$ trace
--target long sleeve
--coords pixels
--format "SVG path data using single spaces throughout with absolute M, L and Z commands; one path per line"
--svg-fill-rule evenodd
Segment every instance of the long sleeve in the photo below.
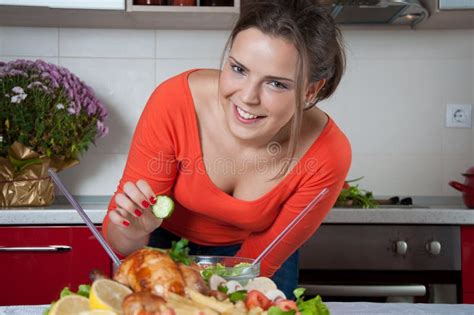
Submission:
M 146 180 L 150 185 L 155 193 L 169 195 L 171 191 L 176 177 L 177 169 L 177 162 L 174 143 L 175 141 L 174 129 L 172 124 L 173 120 L 171 107 L 173 98 L 169 97 L 166 84 L 158 87 L 150 97 L 140 118 L 136 127 L 132 141 L 126 165 L 123 174 L 116 191 L 109 204 L 108 212 L 116 208 L 115 195 L 123 191 L 123 185 L 129 181 L 135 182 L 140 179 Z M 108 223 L 108 215 L 104 218 L 103 231 L 106 231 Z

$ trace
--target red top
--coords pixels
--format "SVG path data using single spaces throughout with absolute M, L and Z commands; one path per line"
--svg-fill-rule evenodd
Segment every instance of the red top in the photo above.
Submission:
M 206 173 L 202 156 L 197 117 L 188 82 L 188 75 L 195 70 L 190 70 L 168 80 L 155 89 L 147 103 L 136 128 L 125 169 L 116 193 L 122 192 L 124 183 L 128 181 L 135 182 L 139 179 L 145 179 L 151 186 L 155 193 L 169 195 L 175 200 L 175 210 L 172 216 L 163 222 L 162 227 L 197 244 L 206 245 L 226 245 L 242 243 L 238 256 L 255 258 L 304 208 L 326 186 L 330 191 L 317 207 L 308 213 L 304 219 L 296 226 L 262 262 L 261 271 L 262 276 L 272 276 L 286 259 L 314 233 L 334 204 L 346 177 L 351 161 L 351 149 L 347 139 L 330 117 L 323 131 L 300 160 L 282 180 L 278 185 L 261 197 L 252 201 L 238 200 L 216 187 Z M 108 208 L 109 210 L 117 208 L 113 197 Z M 107 228 L 108 215 L 104 220 L 104 232 Z

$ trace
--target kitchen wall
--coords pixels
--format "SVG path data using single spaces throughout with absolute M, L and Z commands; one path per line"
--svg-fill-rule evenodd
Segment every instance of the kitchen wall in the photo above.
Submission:
M 353 163 L 348 178 L 366 176 L 360 185 L 380 196 L 404 195 L 417 196 L 461 196 L 446 184 L 452 179 L 463 180 L 460 173 L 474 164 L 474 129 L 448 129 L 444 127 L 446 104 L 474 104 L 474 30 L 434 31 L 388 30 L 345 30 L 344 34 L 347 49 L 348 63 L 347 71 L 338 91 L 331 99 L 320 104 L 321 108 L 329 113 L 350 138 L 353 149 Z M 32 59 L 40 58 L 68 68 L 91 86 L 110 112 L 108 123 L 111 132 L 83 155 L 80 165 L 59 174 L 75 195 L 111 195 L 115 189 L 123 169 L 134 128 L 146 101 L 155 86 L 170 76 L 193 67 L 217 67 L 227 31 L 78 29 L 0 27 L 0 60 L 7 61 L 19 58 Z

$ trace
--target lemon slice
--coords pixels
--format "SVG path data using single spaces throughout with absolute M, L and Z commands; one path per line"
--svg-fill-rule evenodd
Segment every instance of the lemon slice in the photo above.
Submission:
M 89 304 L 89 300 L 83 296 L 72 294 L 74 295 L 69 295 L 62 298 L 55 303 L 49 312 L 49 315 L 78 315 L 82 312 L 90 310 Z
M 94 281 L 91 287 L 89 299 L 90 310 L 103 310 L 121 313 L 121 305 L 123 301 L 126 296 L 132 293 L 132 290 L 125 286 L 117 282 L 110 279 L 99 279 Z

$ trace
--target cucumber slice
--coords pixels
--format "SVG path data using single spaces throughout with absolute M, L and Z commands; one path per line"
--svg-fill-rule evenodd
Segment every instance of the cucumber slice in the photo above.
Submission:
M 156 204 L 152 205 L 152 211 L 155 216 L 161 219 L 165 219 L 170 217 L 174 210 L 174 202 L 170 197 L 166 196 L 157 196 L 156 199 Z

